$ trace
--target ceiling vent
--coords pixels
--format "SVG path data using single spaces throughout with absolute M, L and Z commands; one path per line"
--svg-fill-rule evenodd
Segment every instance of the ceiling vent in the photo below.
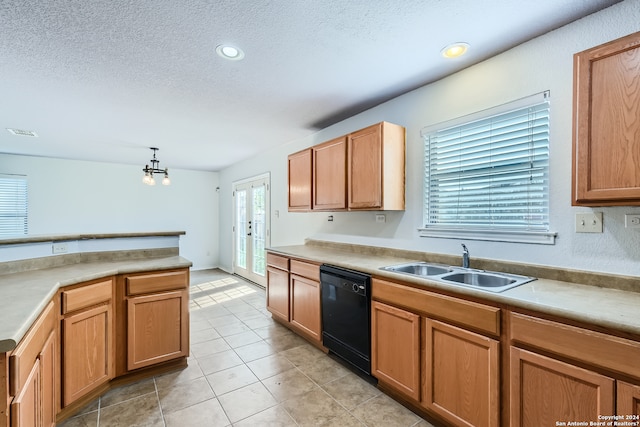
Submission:
M 6 128 L 7 131 L 14 135 L 19 136 L 34 137 L 38 137 L 38 135 L 33 131 L 18 129 Z

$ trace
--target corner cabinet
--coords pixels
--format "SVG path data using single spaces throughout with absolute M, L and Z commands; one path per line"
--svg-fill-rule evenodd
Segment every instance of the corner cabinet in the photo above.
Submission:
M 9 359 L 10 370 L 9 383 L 10 394 L 15 396 L 10 406 L 11 418 L 11 427 L 26 426 L 41 426 L 50 427 L 55 426 L 56 408 L 55 404 L 57 347 L 55 304 L 50 302 L 25 337 L 12 353 Z
M 405 210 L 405 149 L 406 139 L 404 127 L 386 122 L 381 122 L 363 129 L 292 154 L 288 156 L 288 187 L 289 211 L 397 210 Z
M 640 78 L 640 32 L 639 32 L 581 52 L 574 55 L 573 156 L 572 204 L 586 206 L 640 205 Z

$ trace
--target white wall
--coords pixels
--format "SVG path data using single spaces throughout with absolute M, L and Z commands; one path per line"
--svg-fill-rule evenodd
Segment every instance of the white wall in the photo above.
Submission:
M 27 174 L 29 198 L 29 235 L 174 231 L 185 231 L 186 235 L 180 236 L 180 254 L 193 262 L 194 269 L 211 268 L 218 266 L 218 196 L 215 189 L 218 185 L 218 173 L 172 169 L 170 186 L 157 185 L 153 187 L 142 184 L 142 166 L 125 165 L 0 154 L 0 173 Z
M 416 229 L 421 225 L 422 203 L 423 144 L 419 134 L 422 127 L 482 110 L 546 90 L 551 90 L 550 181 L 551 230 L 559 232 L 554 246 L 472 241 L 467 242 L 472 256 L 555 266 L 565 268 L 616 273 L 640 276 L 640 230 L 624 229 L 624 213 L 640 213 L 640 208 L 601 208 L 592 210 L 604 212 L 604 234 L 575 234 L 574 229 L 574 213 L 589 211 L 593 209 L 571 207 L 572 81 L 572 58 L 574 53 L 640 30 L 640 0 L 627 0 L 605 10 L 549 33 L 456 74 L 413 91 L 321 131 L 311 137 L 288 144 L 237 164 L 220 172 L 220 242 L 231 242 L 231 182 L 267 171 L 271 172 L 272 246 L 302 244 L 307 237 L 449 254 L 461 254 L 460 240 L 425 238 L 418 237 Z M 406 212 L 387 212 L 387 223 L 378 225 L 374 220 L 375 212 L 347 212 L 334 214 L 335 222 L 326 222 L 327 213 L 287 213 L 287 155 L 291 153 L 383 120 L 403 125 L 407 128 L 407 155 Z M 220 266 L 226 269 L 232 269 L 232 251 L 220 248 Z

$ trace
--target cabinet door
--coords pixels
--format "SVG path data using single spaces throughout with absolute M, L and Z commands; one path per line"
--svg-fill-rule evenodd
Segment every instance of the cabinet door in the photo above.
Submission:
M 313 210 L 338 210 L 346 208 L 346 138 L 342 137 L 337 139 L 312 147 L 313 153 Z
M 63 358 L 63 406 L 67 405 L 110 380 L 113 376 L 113 356 L 112 339 L 113 335 L 112 306 L 108 304 L 65 317 L 62 322 Z
M 534 427 L 553 425 L 558 421 L 598 421 L 598 415 L 610 415 L 614 413 L 614 380 L 594 372 L 534 353 L 511 346 L 510 375 L 510 427 Z
M 41 391 L 41 395 L 42 427 L 53 427 L 56 423 L 56 409 L 55 405 L 56 391 L 56 364 L 57 360 L 56 353 L 56 334 L 53 330 L 47 339 L 39 356 L 40 365 Z
M 41 418 L 40 397 L 40 364 L 37 358 L 22 388 L 11 404 L 11 427 L 39 427 Z
M 372 301 L 372 317 L 371 321 L 372 337 L 372 375 L 385 384 L 392 387 L 411 398 L 419 401 L 420 395 L 420 316 L 376 301 Z
M 288 156 L 288 211 L 307 211 L 311 210 L 312 198 L 312 153 L 311 149 L 307 149 L 300 152 L 295 153 Z
M 291 275 L 290 283 L 291 289 L 291 323 L 297 326 L 315 340 L 320 341 L 321 337 L 320 295 L 320 283 L 316 281 L 299 276 Z
M 640 385 L 634 385 L 621 381 L 617 381 L 617 409 L 616 413 L 619 415 L 633 415 L 640 416 Z M 638 421 L 638 419 L 630 420 L 631 421 Z
M 348 209 L 373 209 L 382 207 L 382 124 L 375 125 L 348 135 Z
M 188 305 L 188 292 L 185 290 L 134 297 L 127 298 L 127 347 L 128 351 L 127 362 L 128 369 L 132 370 L 188 355 L 189 336 Z
M 430 319 L 424 319 L 424 336 L 425 362 L 423 392 L 423 405 L 453 424 L 469 426 L 499 426 L 499 342 L 469 331 Z
M 573 205 L 640 205 L 640 147 L 638 140 L 640 129 L 640 80 L 640 32 L 574 55 L 574 166 Z
M 289 273 L 286 271 L 271 267 L 267 267 L 267 308 L 271 313 L 282 321 L 289 322 L 290 319 L 289 314 Z

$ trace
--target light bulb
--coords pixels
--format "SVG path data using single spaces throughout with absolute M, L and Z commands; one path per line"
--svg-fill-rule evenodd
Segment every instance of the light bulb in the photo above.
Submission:
M 162 181 L 162 185 L 166 185 L 167 186 L 171 184 L 171 182 L 168 176 L 168 175 L 165 174 L 165 176 Z

